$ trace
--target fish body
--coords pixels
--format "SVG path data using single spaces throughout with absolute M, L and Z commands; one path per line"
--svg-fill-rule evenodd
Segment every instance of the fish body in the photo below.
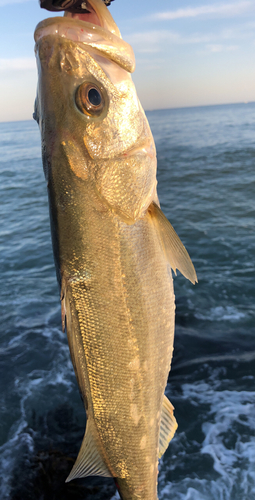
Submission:
M 39 78 L 35 110 L 35 116 L 41 129 L 43 165 L 48 188 L 53 248 L 58 280 L 61 292 L 63 330 L 66 328 L 72 361 L 86 410 L 87 422 L 85 435 L 79 455 L 67 480 L 90 475 L 115 477 L 123 500 L 157 500 L 158 459 L 164 452 L 177 427 L 171 403 L 164 396 L 173 350 L 175 304 L 171 268 L 178 268 L 193 282 L 197 281 L 195 271 L 187 253 L 170 224 L 160 210 L 156 190 L 156 153 L 153 139 L 147 120 L 139 102 L 130 74 L 134 69 L 134 57 L 131 47 L 122 40 L 119 32 L 102 0 L 93 0 L 85 5 L 91 10 L 93 24 L 80 16 L 49 19 L 38 25 L 35 34 Z

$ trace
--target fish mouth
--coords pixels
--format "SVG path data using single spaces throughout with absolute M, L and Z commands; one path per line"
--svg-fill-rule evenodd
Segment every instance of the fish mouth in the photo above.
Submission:
M 80 8 L 80 12 L 65 11 L 64 16 L 69 18 L 76 19 L 87 22 L 91 24 L 99 26 L 111 32 L 120 37 L 121 37 L 119 30 L 117 26 L 113 20 L 105 6 L 104 2 L 99 2 L 91 0 L 90 1 L 86 0 L 87 1 L 82 2 Z
M 108 31 L 121 38 L 121 34 L 117 26 L 108 10 L 106 6 L 102 0 L 87 0 L 81 3 L 81 11 L 77 13 L 69 11 L 65 11 L 64 16 L 70 18 L 79 20 L 95 25 L 99 26 L 104 29 Z M 83 14 L 82 9 L 84 12 Z
M 87 0 L 81 4 L 84 5 L 84 13 L 81 13 L 65 11 L 64 17 L 49 18 L 39 23 L 36 27 L 34 37 L 36 44 L 43 38 L 48 35 L 53 35 L 63 37 L 83 45 L 85 50 L 89 48 L 98 54 L 111 60 L 130 73 L 134 72 L 135 66 L 135 59 L 132 47 L 122 39 L 120 32 L 109 11 L 102 0 Z
M 74 13 L 69 11 L 65 11 L 64 16 L 64 17 L 68 17 L 73 19 L 77 19 L 102 27 L 104 27 L 104 23 L 102 19 L 101 20 L 99 16 L 95 9 L 93 9 L 93 8 L 88 1 L 81 3 L 81 8 L 85 10 L 82 12 L 76 12 Z
M 77 38 L 79 38 L 79 28 L 85 28 L 93 30 L 96 25 L 103 30 L 121 38 L 120 32 L 117 26 L 103 1 L 101 0 L 86 0 L 80 5 L 83 6 L 83 12 L 76 12 L 64 11 L 64 17 L 49 18 L 39 23 L 36 27 L 34 36 L 36 42 L 50 31 L 46 27 L 54 26 L 58 23 L 68 26 L 69 23 L 73 31 L 77 27 Z M 70 23 L 71 19 L 76 23 Z M 75 36 L 72 37 L 76 42 Z M 63 36 L 63 32 L 59 35 Z M 54 28 L 51 32 L 54 33 Z M 72 39 L 70 35 L 69 32 L 70 39 Z

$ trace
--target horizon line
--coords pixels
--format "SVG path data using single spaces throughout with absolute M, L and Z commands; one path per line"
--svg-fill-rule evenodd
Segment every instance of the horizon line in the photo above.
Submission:
M 240 105 L 244 105 L 255 104 L 255 100 L 253 101 L 243 101 L 227 103 L 209 104 L 182 106 L 170 107 L 164 108 L 144 109 L 145 112 L 151 112 L 162 111 L 173 110 L 190 109 L 210 107 L 225 106 Z M 7 123 L 14 123 L 23 122 L 34 121 L 31 113 L 31 119 L 26 119 L 8 120 L 0 121 L 0 124 Z

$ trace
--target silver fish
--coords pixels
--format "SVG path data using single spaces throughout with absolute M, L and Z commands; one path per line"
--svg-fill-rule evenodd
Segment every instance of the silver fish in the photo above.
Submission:
M 172 227 L 159 208 L 156 186 L 156 154 L 154 142 L 147 120 L 139 102 L 130 74 L 136 68 L 132 47 L 122 40 L 119 30 L 102 0 L 89 0 L 86 4 L 86 14 L 67 14 L 63 17 L 47 19 L 37 26 L 35 36 L 39 81 L 34 113 L 41 130 L 43 164 L 48 187 L 52 238 L 57 275 L 61 290 L 63 330 L 66 328 L 73 365 L 87 414 L 86 431 L 77 460 L 67 480 L 90 475 L 98 475 L 116 478 L 122 500 L 155 500 L 157 496 L 158 459 L 164 452 L 177 427 L 172 405 L 164 395 L 173 352 L 175 305 L 171 267 L 176 273 L 176 268 L 194 284 L 197 280 L 195 271 L 187 252 Z

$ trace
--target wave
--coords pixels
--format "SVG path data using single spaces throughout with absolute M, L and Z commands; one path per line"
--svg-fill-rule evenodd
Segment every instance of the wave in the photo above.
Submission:
M 178 398 L 178 406 L 189 404 L 190 411 L 186 419 L 197 417 L 185 430 L 181 428 L 174 439 L 167 454 L 163 460 L 159 477 L 159 500 L 199 500 L 249 500 L 255 496 L 255 411 L 255 392 L 224 389 L 228 381 L 221 376 L 226 374 L 226 370 L 218 368 L 212 371 L 209 382 L 201 381 L 182 384 L 182 396 Z M 254 383 L 254 376 L 250 375 L 251 387 Z
M 194 316 L 198 319 L 213 321 L 232 321 L 234 322 L 239 320 L 245 318 L 245 314 L 243 312 L 239 311 L 233 306 L 215 306 L 217 307 L 213 307 L 207 312 L 209 313 L 204 314 L 197 312 L 194 313 Z

